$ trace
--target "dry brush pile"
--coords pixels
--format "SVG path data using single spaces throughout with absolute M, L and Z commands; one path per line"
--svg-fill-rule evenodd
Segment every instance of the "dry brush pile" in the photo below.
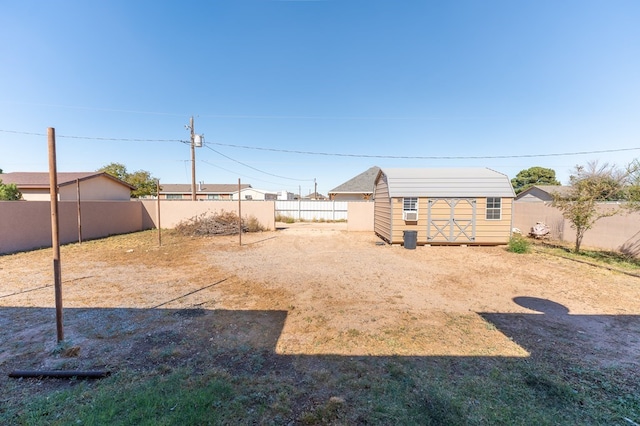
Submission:
M 240 229 L 243 233 L 250 232 L 259 232 L 264 231 L 264 228 L 254 216 L 250 216 L 245 218 L 240 219 L 236 213 L 222 211 L 217 213 L 211 213 L 207 212 L 195 217 L 188 219 L 177 224 L 175 229 L 179 234 L 187 236 L 229 235 L 233 235 L 238 234 Z

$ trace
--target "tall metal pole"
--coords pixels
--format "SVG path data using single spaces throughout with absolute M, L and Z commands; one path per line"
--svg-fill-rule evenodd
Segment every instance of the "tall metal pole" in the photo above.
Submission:
M 238 178 L 238 216 L 239 236 L 239 245 L 242 246 L 242 223 L 241 202 L 241 180 L 242 179 Z
M 82 242 L 82 226 L 81 205 L 80 179 L 76 179 L 77 199 L 77 207 L 78 237 L 78 241 L 80 245 Z
M 190 129 L 191 135 L 190 133 L 191 156 L 191 168 L 192 180 L 191 187 L 192 197 L 192 201 L 196 201 L 196 186 L 195 151 L 195 137 L 194 124 L 194 120 L 193 115 L 190 119 Z
M 60 256 L 59 228 L 58 209 L 58 199 L 57 172 L 55 142 L 55 128 L 48 128 L 49 171 L 50 179 L 51 220 L 52 230 L 52 238 L 53 260 L 56 319 L 57 340 L 60 344 L 64 339 L 63 320 L 62 294 Z
M 158 245 L 160 246 L 162 245 L 161 230 L 161 223 L 160 219 L 161 215 L 160 210 L 160 198 L 159 194 L 160 190 L 160 183 L 158 178 L 156 181 L 156 187 L 157 209 L 156 215 L 157 227 L 157 233 Z

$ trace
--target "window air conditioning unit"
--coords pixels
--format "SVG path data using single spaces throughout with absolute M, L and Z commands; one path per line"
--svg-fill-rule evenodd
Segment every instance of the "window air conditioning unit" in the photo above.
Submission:
M 418 219 L 418 213 L 414 211 L 407 211 L 403 212 L 403 217 L 405 221 L 417 221 Z

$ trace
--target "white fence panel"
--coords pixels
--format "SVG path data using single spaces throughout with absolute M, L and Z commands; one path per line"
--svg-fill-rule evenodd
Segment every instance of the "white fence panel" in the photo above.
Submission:
M 347 220 L 348 205 L 348 201 L 301 200 L 277 200 L 275 204 L 276 215 L 292 218 L 296 220 Z

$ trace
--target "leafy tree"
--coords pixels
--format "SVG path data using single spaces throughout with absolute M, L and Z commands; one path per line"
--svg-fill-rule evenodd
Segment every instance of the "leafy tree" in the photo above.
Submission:
M 20 200 L 22 197 L 22 195 L 15 184 L 4 184 L 0 178 L 0 200 L 5 201 L 11 201 Z M 1 169 L 0 172 L 1 174 Z
M 148 195 L 156 195 L 156 179 L 151 176 L 150 172 L 144 170 L 140 170 L 130 173 L 127 171 L 126 166 L 120 163 L 111 163 L 102 167 L 98 171 L 107 173 L 135 187 L 135 188 L 131 193 L 132 198 L 137 198 Z
M 617 204 L 599 208 L 598 203 L 619 199 L 626 199 L 629 187 L 628 183 L 631 167 L 624 171 L 606 163 L 599 166 L 597 161 L 589 163 L 585 166 L 576 165 L 573 173 L 570 177 L 570 189 L 566 194 L 553 193 L 552 205 L 556 207 L 562 212 L 563 216 L 571 222 L 571 226 L 576 232 L 574 251 L 579 252 L 584 235 L 600 218 L 612 216 L 623 212 L 628 206 Z
M 137 188 L 132 191 L 132 197 L 137 198 L 148 195 L 156 195 L 156 188 L 157 190 L 156 179 L 147 171 L 143 170 L 139 170 L 128 175 L 128 180 L 126 181 Z
M 113 162 L 97 170 L 100 172 L 105 172 L 121 180 L 130 183 L 127 181 L 128 175 L 129 175 L 127 171 L 126 166 L 120 163 L 115 163 Z
M 516 193 L 517 194 L 535 185 L 560 185 L 560 182 L 556 178 L 556 174 L 553 169 L 536 166 L 520 171 L 515 178 L 511 179 L 511 183 Z

